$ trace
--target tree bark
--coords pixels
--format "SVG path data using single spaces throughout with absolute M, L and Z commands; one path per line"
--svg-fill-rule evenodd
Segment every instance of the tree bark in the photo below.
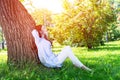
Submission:
M 37 53 L 35 49 L 34 51 L 34 46 L 32 45 L 35 45 L 33 36 L 32 36 L 31 32 L 33 29 L 35 25 L 35 22 L 34 21 L 22 4 L 18 1 L 20 0 L 0 0 L 0 24 L 2 27 L 3 32 L 6 40 L 8 52 L 8 62 L 10 62 L 14 64 L 20 65 L 21 64 L 23 65 L 28 62 L 31 63 L 31 62 L 35 63 L 38 62 Z

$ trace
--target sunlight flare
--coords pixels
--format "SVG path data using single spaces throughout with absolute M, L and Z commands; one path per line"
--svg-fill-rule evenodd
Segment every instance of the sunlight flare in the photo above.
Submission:
M 54 13 L 59 13 L 63 11 L 62 3 L 61 0 L 32 0 L 33 6 L 35 6 L 35 8 L 42 8 L 47 9 L 53 12 Z

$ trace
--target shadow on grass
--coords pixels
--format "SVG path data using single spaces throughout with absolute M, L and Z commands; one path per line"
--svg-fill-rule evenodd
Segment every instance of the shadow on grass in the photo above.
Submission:
M 107 46 L 109 47 L 97 48 L 95 48 L 88 51 L 96 51 L 103 50 L 107 50 L 111 51 L 120 50 L 120 47 L 111 47 Z
M 120 44 L 105 44 L 105 46 L 101 46 L 91 49 L 87 50 L 90 51 L 96 51 L 103 50 L 107 50 L 111 51 L 120 50 Z

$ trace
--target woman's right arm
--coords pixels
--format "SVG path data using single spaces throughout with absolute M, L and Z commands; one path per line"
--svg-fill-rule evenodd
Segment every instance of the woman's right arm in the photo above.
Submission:
M 32 34 L 35 40 L 35 44 L 38 45 L 40 43 L 40 39 L 41 39 L 39 36 L 38 32 L 34 29 L 32 32 Z

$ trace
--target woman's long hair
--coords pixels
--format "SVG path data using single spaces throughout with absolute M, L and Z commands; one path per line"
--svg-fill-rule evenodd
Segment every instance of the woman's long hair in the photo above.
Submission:
M 42 25 L 38 25 L 36 26 L 35 27 L 35 28 L 37 31 L 39 35 L 39 37 L 42 37 L 42 32 L 41 34 L 42 30 Z

